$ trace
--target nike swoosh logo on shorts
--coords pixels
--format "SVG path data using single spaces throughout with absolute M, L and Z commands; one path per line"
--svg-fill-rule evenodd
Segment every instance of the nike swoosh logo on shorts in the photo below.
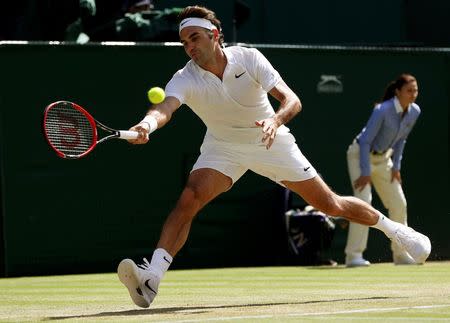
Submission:
M 245 71 L 240 74 L 235 74 L 235 77 L 236 79 L 241 77 L 242 75 L 246 73 L 246 71 Z
M 309 167 L 305 167 L 303 170 L 306 172 L 307 171 L 311 168 Z

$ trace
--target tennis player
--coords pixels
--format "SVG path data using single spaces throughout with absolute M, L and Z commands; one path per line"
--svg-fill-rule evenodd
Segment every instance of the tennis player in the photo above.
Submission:
M 129 259 L 122 260 L 118 267 L 118 278 L 127 288 L 134 303 L 141 307 L 147 308 L 155 297 L 161 280 L 172 262 L 173 258 L 186 242 L 193 218 L 205 205 L 221 193 L 226 191 L 249 169 L 278 183 L 298 194 L 310 205 L 331 216 L 341 216 L 351 221 L 376 228 L 384 232 L 388 238 L 395 241 L 419 263 L 423 263 L 430 253 L 431 245 L 427 237 L 402 224 L 390 220 L 367 203 L 355 197 L 343 197 L 334 193 L 317 174 L 314 168 L 300 151 L 293 136 L 285 124 L 301 111 L 302 106 L 299 99 L 268 61 L 258 50 L 235 46 L 224 48 L 220 22 L 213 11 L 197 6 L 189 6 L 180 13 L 179 33 L 181 42 L 190 60 L 183 69 L 177 71 L 165 87 L 166 99 L 161 103 L 152 107 L 141 122 L 129 129 L 140 132 L 140 137 L 129 142 L 136 144 L 146 144 L 148 135 L 169 122 L 174 112 L 183 104 L 188 105 L 201 119 L 207 127 L 199 158 L 195 163 L 179 199 L 164 223 L 159 241 L 150 262 L 145 259 L 139 266 Z M 276 113 L 270 103 L 267 92 L 280 103 Z

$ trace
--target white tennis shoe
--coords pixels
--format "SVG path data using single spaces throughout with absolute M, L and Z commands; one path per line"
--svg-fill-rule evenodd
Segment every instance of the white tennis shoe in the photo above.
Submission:
M 148 308 L 156 296 L 160 281 L 159 277 L 152 268 L 145 257 L 143 264 L 136 265 L 132 259 L 125 259 L 121 261 L 117 269 L 119 280 L 126 286 L 133 301 L 138 306 L 144 308 Z
M 355 257 L 357 258 L 347 259 L 346 262 L 346 267 L 367 267 L 371 265 L 371 263 L 367 260 L 366 260 L 362 257 Z
M 431 251 L 431 245 L 430 241 L 428 237 L 422 234 L 407 226 L 401 225 L 396 231 L 391 239 L 407 252 L 417 264 L 421 264 L 425 262 L 429 255 Z

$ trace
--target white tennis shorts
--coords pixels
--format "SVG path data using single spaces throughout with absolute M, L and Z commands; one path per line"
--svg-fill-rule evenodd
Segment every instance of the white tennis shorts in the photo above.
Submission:
M 217 170 L 232 179 L 233 185 L 247 170 L 251 170 L 256 173 L 266 177 L 284 186 L 280 181 L 302 181 L 313 178 L 317 175 L 316 171 L 299 149 L 292 134 L 288 133 L 276 137 L 272 146 L 267 150 L 263 143 L 241 144 L 220 141 L 207 134 L 200 149 L 201 154 L 194 165 L 192 171 L 203 168 L 209 168 Z

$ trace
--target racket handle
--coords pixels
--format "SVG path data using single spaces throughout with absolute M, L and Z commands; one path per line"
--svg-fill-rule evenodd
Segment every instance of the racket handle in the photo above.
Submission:
M 136 131 L 130 131 L 120 130 L 119 133 L 119 138 L 122 139 L 128 140 L 131 139 L 137 139 L 138 137 L 138 132 Z

